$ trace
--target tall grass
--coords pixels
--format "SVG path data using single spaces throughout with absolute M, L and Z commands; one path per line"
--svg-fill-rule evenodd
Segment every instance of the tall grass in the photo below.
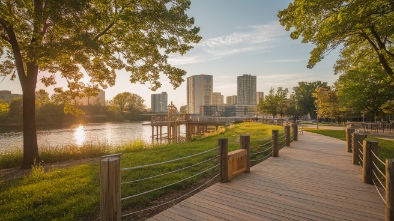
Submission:
M 99 182 L 98 163 L 90 163 L 75 166 L 67 169 L 54 169 L 44 172 L 39 165 L 31 171 L 31 175 L 20 179 L 8 181 L 0 181 L 0 208 L 1 220 L 84 220 L 97 218 L 99 210 Z M 269 126 L 253 123 L 244 123 L 235 125 L 212 136 L 201 138 L 195 141 L 177 144 L 168 144 L 160 146 L 147 146 L 143 143 L 121 146 L 112 152 L 123 152 L 121 159 L 121 168 L 125 168 L 170 160 L 191 155 L 217 147 L 217 138 L 229 138 L 229 151 L 239 149 L 239 134 L 251 134 L 251 140 L 271 137 L 271 129 L 282 129 L 282 127 Z M 186 178 L 217 164 L 217 161 L 213 160 L 181 172 L 159 177 L 149 180 L 122 185 L 122 197 L 128 196 L 148 190 L 167 185 Z M 203 160 L 216 156 L 218 151 L 214 150 L 197 157 L 158 166 L 122 172 L 122 181 L 130 181 L 152 176 L 192 165 Z M 122 201 L 123 210 L 134 208 L 143 208 L 151 202 L 164 194 L 181 189 L 202 178 L 211 177 L 215 170 L 209 170 L 208 172 L 167 188 L 127 200 Z M 99 148 L 94 154 L 107 154 L 106 148 Z M 87 153 L 78 153 L 77 156 L 87 156 Z M 72 149 L 66 149 L 71 152 L 79 152 Z

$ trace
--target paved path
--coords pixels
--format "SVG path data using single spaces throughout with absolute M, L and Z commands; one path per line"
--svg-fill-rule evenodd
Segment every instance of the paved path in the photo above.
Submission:
M 266 220 L 384 220 L 384 205 L 374 186 L 362 183 L 360 167 L 351 164 L 351 154 L 345 151 L 345 142 L 320 135 L 305 132 L 299 136 L 299 141 L 293 142 L 290 147 L 286 147 L 281 150 L 279 158 L 270 158 L 253 167 L 250 174 L 241 174 L 228 183 L 218 183 L 206 189 L 153 217 L 150 220 Z

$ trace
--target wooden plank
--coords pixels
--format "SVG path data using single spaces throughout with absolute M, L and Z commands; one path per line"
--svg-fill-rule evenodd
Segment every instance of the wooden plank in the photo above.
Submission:
M 373 186 L 361 182 L 361 175 L 360 168 L 352 163 L 350 154 L 343 150 L 345 142 L 306 132 L 291 148 L 282 148 L 280 158 L 270 158 L 251 168 L 251 173 L 245 173 L 238 176 L 228 183 L 218 183 L 190 197 L 168 211 L 182 217 L 193 214 L 195 218 L 189 218 L 195 220 L 361 220 L 384 220 L 384 213 L 385 207 Z

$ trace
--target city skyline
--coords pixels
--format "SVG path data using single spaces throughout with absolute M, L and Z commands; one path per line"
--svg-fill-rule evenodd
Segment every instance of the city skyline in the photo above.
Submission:
M 170 56 L 169 62 L 175 66 L 187 71 L 187 75 L 183 77 L 184 81 L 175 91 L 169 83 L 169 79 L 165 76 L 161 76 L 162 87 L 155 91 L 149 90 L 149 85 L 133 84 L 129 82 L 130 74 L 122 70 L 117 72 L 118 77 L 115 86 L 105 90 L 107 100 L 111 100 L 117 93 L 128 92 L 138 94 L 145 100 L 144 104 L 149 108 L 151 103 L 151 94 L 168 92 L 168 103 L 172 101 L 179 108 L 187 103 L 186 79 L 191 76 L 200 74 L 213 75 L 213 88 L 215 92 L 220 92 L 225 97 L 237 95 L 237 81 L 236 77 L 245 74 L 250 74 L 257 77 L 257 90 L 267 95 L 271 87 L 276 88 L 281 86 L 290 90 L 300 81 L 326 81 L 330 85 L 338 79 L 333 73 L 333 66 L 338 56 L 338 50 L 334 50 L 330 55 L 316 65 L 315 69 L 307 69 L 306 67 L 313 44 L 302 44 L 300 39 L 295 41 L 289 37 L 290 33 L 285 31 L 284 27 L 280 26 L 277 16 L 278 10 L 283 10 L 292 1 L 288 0 L 278 1 L 267 1 L 251 0 L 247 3 L 233 0 L 218 0 L 214 1 L 204 0 L 198 1 L 192 1 L 191 9 L 186 12 L 195 19 L 195 25 L 201 29 L 200 34 L 203 38 L 199 44 L 195 45 L 193 49 L 183 56 L 177 55 Z M 0 80 L 0 90 L 9 90 L 16 94 L 23 93 L 18 80 L 11 82 L 8 77 Z M 38 82 L 37 90 L 44 89 L 51 94 L 54 87 L 47 88 Z M 57 86 L 65 86 L 65 81 L 57 77 L 58 82 Z

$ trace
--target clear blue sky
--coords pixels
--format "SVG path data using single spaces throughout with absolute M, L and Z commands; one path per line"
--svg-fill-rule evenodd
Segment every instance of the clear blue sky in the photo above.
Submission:
M 119 71 L 115 86 L 106 90 L 106 97 L 109 101 L 117 94 L 125 91 L 138 94 L 145 100 L 146 106 L 150 108 L 150 94 L 155 93 L 167 92 L 169 102 L 173 101 L 176 106 L 186 105 L 186 77 L 193 75 L 205 74 L 213 75 L 214 92 L 220 92 L 225 96 L 236 95 L 236 77 L 245 74 L 257 75 L 257 91 L 263 91 L 266 95 L 271 87 L 276 88 L 280 86 L 287 88 L 291 91 L 294 86 L 300 81 L 325 81 L 331 84 L 338 78 L 333 73 L 333 66 L 338 55 L 336 50 L 310 70 L 306 68 L 309 57 L 309 52 L 313 49 L 313 45 L 307 44 L 302 44 L 300 40 L 292 40 L 289 36 L 290 32 L 286 32 L 278 22 L 277 11 L 286 8 L 291 1 L 286 0 L 192 0 L 192 4 L 188 14 L 195 18 L 195 25 L 201 28 L 200 34 L 204 39 L 183 57 L 175 55 L 171 57 L 170 63 L 187 71 L 183 84 L 174 91 L 165 75 L 161 79 L 163 86 L 155 92 L 149 91 L 149 85 L 131 84 L 129 80 L 129 74 L 124 71 Z M 0 82 L 0 90 L 10 90 L 14 93 L 21 93 L 21 89 L 18 81 L 11 82 L 7 78 Z M 52 93 L 52 88 L 46 88 L 47 92 Z M 44 88 L 39 82 L 37 89 Z

